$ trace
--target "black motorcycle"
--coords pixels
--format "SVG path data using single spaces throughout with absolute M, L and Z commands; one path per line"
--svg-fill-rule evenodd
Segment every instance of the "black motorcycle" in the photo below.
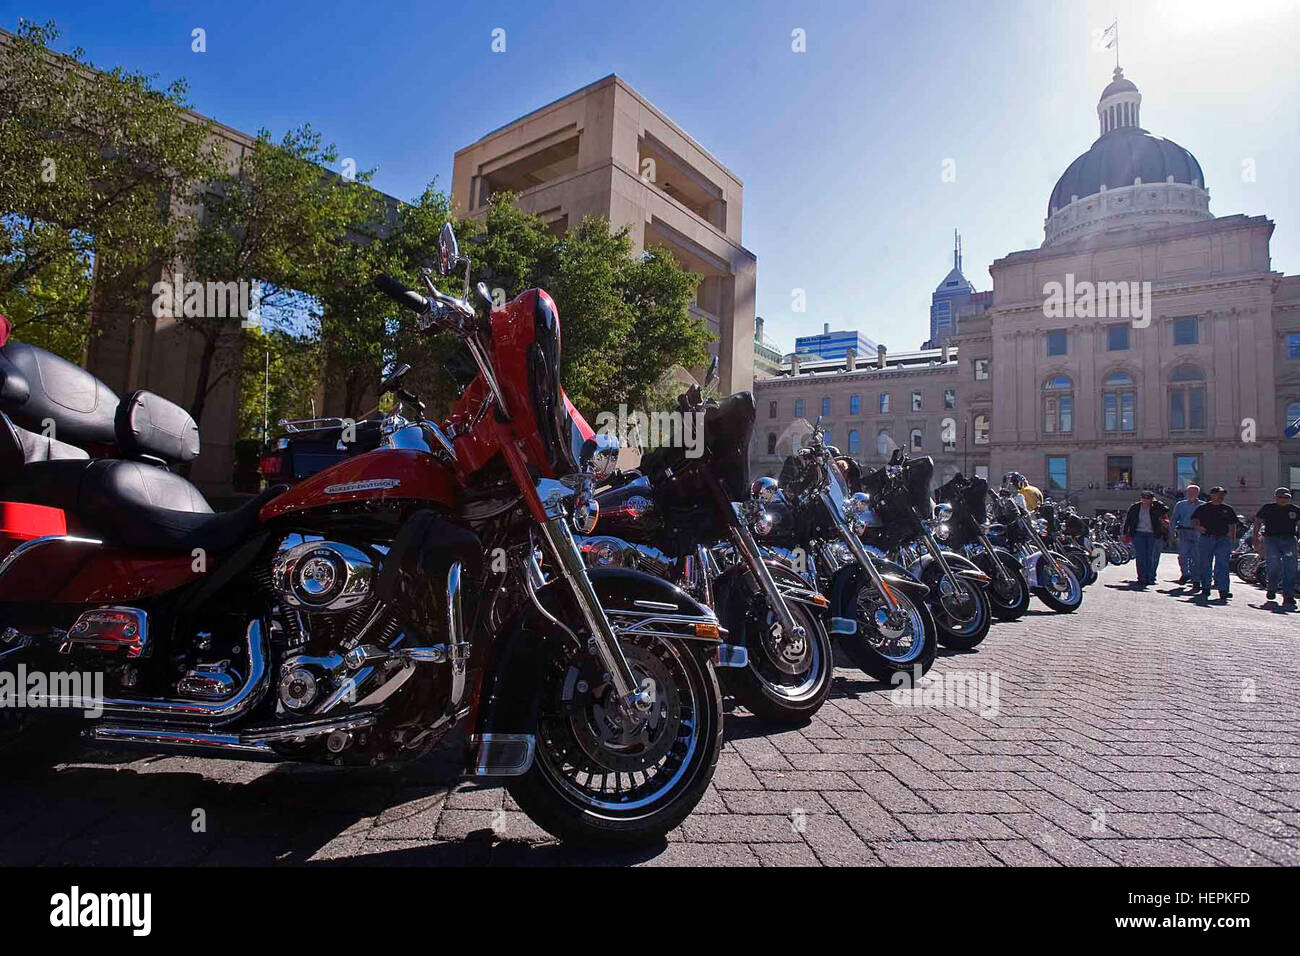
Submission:
M 987 590 L 991 578 L 969 558 L 941 547 L 935 538 L 935 503 L 930 492 L 934 466 L 931 457 L 908 458 L 901 449 L 895 450 L 889 464 L 860 479 L 875 520 L 866 522 L 863 540 L 896 560 L 930 588 L 927 598 L 937 628 L 939 642 L 948 647 L 965 650 L 976 646 L 987 636 L 993 618 Z
M 654 573 L 680 586 L 717 611 L 730 647 L 742 647 L 719 674 L 725 687 L 754 714 L 774 722 L 806 722 L 828 697 L 833 675 L 833 650 L 823 620 L 829 601 L 795 572 L 762 554 L 751 529 L 763 510 L 751 502 L 747 453 L 756 415 L 752 394 L 744 391 L 719 401 L 706 400 L 697 385 L 677 399 L 681 415 L 698 415 L 703 427 L 702 454 L 690 458 L 685 447 L 661 447 L 644 453 L 638 472 L 619 473 L 597 497 L 599 533 L 578 538 L 585 559 L 590 566 L 632 567 Z M 706 389 L 717 372 L 711 369 Z M 719 553 L 719 541 L 728 545 Z
M 937 628 L 924 602 L 930 588 L 883 554 L 872 554 L 860 537 L 870 510 L 865 494 L 852 491 L 847 473 L 857 465 L 824 442 L 819 421 L 806 445 L 786 460 L 779 483 L 769 478 L 755 479 L 754 496 L 765 508 L 757 536 L 767 551 L 785 561 L 831 597 L 831 631 L 855 665 L 878 680 L 897 683 L 897 674 L 907 674 L 914 682 L 931 668 L 937 651 Z
M 1085 587 L 1097 580 L 1097 575 L 1090 552 L 1080 545 L 1068 540 L 1065 534 L 1062 510 L 1052 499 L 1045 499 L 1037 510 L 1037 515 L 1041 521 L 1040 527 L 1044 545 L 1050 550 L 1062 555 L 1070 564 L 1081 585 Z
M 1028 610 L 1031 595 L 1028 582 L 1018 559 L 1010 552 L 993 544 L 987 535 L 989 486 L 986 480 L 979 476 L 967 477 L 959 473 L 935 491 L 940 510 L 950 508 L 942 525 L 940 539 L 946 546 L 965 555 L 990 577 L 991 582 L 987 592 L 993 616 L 1000 620 L 1016 620 Z
M 1056 612 L 1067 613 L 1074 611 L 1082 604 L 1083 591 L 1079 579 L 1069 561 L 1059 553 L 1048 549 L 1044 542 L 1045 525 L 1044 519 L 1032 516 L 1027 510 L 1023 497 L 1018 493 L 1005 490 L 988 499 L 996 522 L 990 525 L 988 536 L 995 545 L 1002 545 L 1018 557 L 1032 591 L 1043 603 Z

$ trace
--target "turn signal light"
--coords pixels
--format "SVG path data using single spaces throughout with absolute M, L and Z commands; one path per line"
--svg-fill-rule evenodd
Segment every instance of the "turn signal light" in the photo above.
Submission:
M 720 638 L 719 626 L 715 623 L 696 623 L 694 626 L 696 636 L 707 638 Z

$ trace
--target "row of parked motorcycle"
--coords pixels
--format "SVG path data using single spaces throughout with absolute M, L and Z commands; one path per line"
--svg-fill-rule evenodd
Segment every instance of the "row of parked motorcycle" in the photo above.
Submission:
M 49 758 L 60 734 L 76 730 L 97 746 L 364 766 L 420 756 L 464 727 L 466 774 L 500 779 L 535 822 L 563 839 L 628 843 L 662 839 L 704 796 L 722 744 L 723 690 L 771 725 L 807 722 L 831 693 L 834 640 L 856 666 L 881 681 L 919 680 L 942 646 L 969 652 L 985 639 L 994 620 L 1015 620 L 1036 599 L 1056 613 L 1075 612 L 1101 563 L 1131 558 L 1108 522 L 1082 518 L 1049 501 L 1032 514 L 1017 490 L 959 474 L 935 489 L 932 460 L 896 453 L 886 466 L 869 472 L 825 442 L 818 423 L 776 480 L 747 473 L 755 404 L 750 393 L 711 398 L 716 369 L 678 398 L 679 411 L 703 416 L 703 454 L 672 446 L 646 451 L 635 471 L 618 470 L 618 441 L 590 429 L 560 385 L 560 317 L 552 299 L 536 289 L 496 307 L 447 225 L 422 293 L 384 275 L 375 286 L 415 314 L 419 332 L 454 336 L 461 349 L 447 368 L 461 392 L 445 420 L 431 420 L 398 364 L 379 387 L 396 404 L 377 420 L 288 422 L 262 461 L 268 488 L 236 510 L 217 514 L 183 474 L 200 451 L 198 428 L 183 409 L 144 389 L 121 398 L 87 372 L 35 346 L 0 339 L 0 674 L 95 672 L 103 691 L 47 681 L 0 711 L 0 761 Z M 439 290 L 436 276 L 460 284 L 459 296 Z

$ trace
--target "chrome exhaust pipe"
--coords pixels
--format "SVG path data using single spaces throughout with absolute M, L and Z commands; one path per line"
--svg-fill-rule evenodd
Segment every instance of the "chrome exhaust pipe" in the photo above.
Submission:
M 249 753 L 273 753 L 270 743 L 281 741 L 298 741 L 342 731 L 348 732 L 374 725 L 376 717 L 372 712 L 343 718 L 307 721 L 270 727 L 252 728 L 241 733 L 224 734 L 179 728 L 155 728 L 125 725 L 99 724 L 85 734 L 90 741 L 109 744 L 136 744 L 150 746 L 172 746 L 196 749 L 211 749 Z
M 30 706 L 96 712 L 102 707 L 103 717 L 127 720 L 159 719 L 176 724 L 217 726 L 235 721 L 259 703 L 269 688 L 270 680 L 267 665 L 268 650 L 265 626 L 259 618 L 249 622 L 245 637 L 248 656 L 248 676 L 237 692 L 228 699 L 216 701 L 161 699 L 106 698 L 100 702 L 83 696 L 28 695 Z

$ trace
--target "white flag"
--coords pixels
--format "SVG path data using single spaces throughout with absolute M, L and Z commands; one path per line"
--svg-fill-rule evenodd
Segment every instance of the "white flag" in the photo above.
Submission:
M 1104 30 L 1102 38 L 1105 48 L 1109 49 L 1117 42 L 1117 20 Z

